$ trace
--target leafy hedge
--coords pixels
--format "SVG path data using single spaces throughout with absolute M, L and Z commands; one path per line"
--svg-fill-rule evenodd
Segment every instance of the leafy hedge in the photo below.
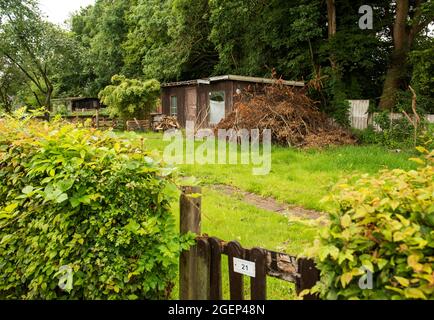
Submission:
M 174 188 L 165 177 L 167 173 L 143 148 L 142 143 L 139 139 L 124 141 L 118 138 L 112 133 L 85 129 L 58 122 L 49 124 L 35 121 L 30 118 L 20 120 L 10 119 L 0 120 L 0 298 L 37 299 L 158 299 L 167 297 L 170 293 L 177 270 L 177 258 L 180 251 L 191 244 L 191 236 L 181 237 L 175 231 L 174 221 L 170 208 L 170 195 Z
M 418 148 L 426 154 L 426 159 L 413 159 L 424 164 L 419 170 L 406 172 L 402 170 L 384 171 L 377 177 L 362 176 L 356 183 L 345 182 L 337 187 L 337 191 L 330 199 L 337 209 L 330 214 L 330 226 L 324 230 L 311 253 L 316 256 L 321 274 L 321 280 L 313 290 L 324 299 L 434 299 L 434 169 L 433 165 L 434 151 L 430 153 L 422 148 Z M 369 290 L 367 270 L 372 272 L 372 286 Z

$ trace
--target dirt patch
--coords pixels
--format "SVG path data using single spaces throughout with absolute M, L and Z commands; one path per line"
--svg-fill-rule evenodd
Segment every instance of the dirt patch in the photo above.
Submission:
M 241 197 L 243 201 L 256 207 L 265 210 L 278 213 L 285 216 L 290 217 L 294 217 L 306 219 L 316 220 L 326 216 L 326 213 L 306 209 L 302 207 L 296 206 L 286 205 L 279 202 L 275 199 L 270 197 L 262 197 L 252 193 L 244 191 L 232 186 L 224 185 L 215 185 L 211 187 L 215 190 L 222 192 L 228 195 Z

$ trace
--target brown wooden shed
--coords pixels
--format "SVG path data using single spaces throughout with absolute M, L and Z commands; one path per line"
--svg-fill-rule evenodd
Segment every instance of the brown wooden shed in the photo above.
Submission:
M 212 127 L 218 124 L 225 116 L 231 112 L 236 101 L 236 95 L 242 90 L 250 87 L 256 90 L 261 90 L 266 85 L 272 84 L 277 81 L 272 79 L 230 75 L 226 75 L 194 80 L 168 83 L 162 84 L 162 93 L 161 97 L 162 109 L 163 114 L 172 116 L 176 116 L 181 126 L 185 127 L 187 121 L 191 121 L 195 122 L 197 127 Z M 305 86 L 304 82 L 294 81 L 282 81 L 284 85 L 299 87 Z
M 54 106 L 63 105 L 67 108 L 69 112 L 86 111 L 91 111 L 99 109 L 103 109 L 107 107 L 102 104 L 98 98 L 84 97 L 68 97 L 66 98 L 60 98 L 52 100 Z

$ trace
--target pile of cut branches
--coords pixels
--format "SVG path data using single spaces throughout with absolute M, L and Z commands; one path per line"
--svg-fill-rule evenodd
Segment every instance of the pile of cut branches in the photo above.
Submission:
M 264 129 L 271 129 L 273 143 L 298 147 L 321 147 L 332 145 L 355 144 L 356 140 L 350 132 L 337 124 L 325 114 L 318 110 L 316 103 L 312 100 L 301 90 L 290 87 L 278 83 L 265 87 L 263 92 L 257 93 L 250 89 L 245 90 L 238 96 L 234 98 L 238 101 L 234 106 L 234 111 L 219 123 L 216 129 L 233 129 L 237 130 L 244 129 L 260 129 L 261 133 Z

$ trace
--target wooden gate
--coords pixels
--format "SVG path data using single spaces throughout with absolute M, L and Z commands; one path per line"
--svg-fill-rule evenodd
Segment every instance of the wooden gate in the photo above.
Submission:
M 181 233 L 193 232 L 200 235 L 196 241 L 196 245 L 189 250 L 181 254 L 180 263 L 180 300 L 222 300 L 222 255 L 226 255 L 228 259 L 230 300 L 244 300 L 244 278 L 249 274 L 250 282 L 250 295 L 252 300 L 267 300 L 267 276 L 274 277 L 295 284 L 297 295 L 304 290 L 312 288 L 319 279 L 319 273 L 313 261 L 308 259 L 299 259 L 284 253 L 280 253 L 261 248 L 245 249 L 236 241 L 227 242 L 211 236 L 201 235 L 201 189 L 197 187 L 184 187 L 180 200 L 181 226 Z M 316 296 L 308 295 L 303 298 L 309 300 L 316 299 Z

